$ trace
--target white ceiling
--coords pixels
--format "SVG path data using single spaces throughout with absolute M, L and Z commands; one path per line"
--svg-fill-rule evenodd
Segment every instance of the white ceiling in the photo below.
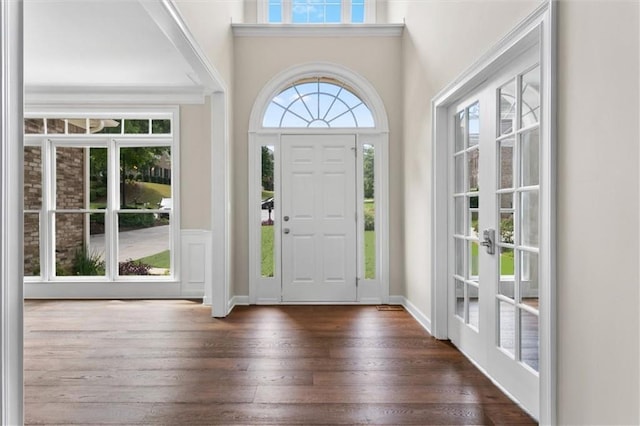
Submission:
M 149 13 L 148 8 L 153 2 L 157 5 L 161 4 L 159 0 L 146 0 L 145 8 L 138 0 L 26 0 L 24 14 L 24 78 L 27 91 L 42 88 L 50 89 L 73 88 L 130 88 L 142 89 L 157 88 L 196 88 L 202 86 L 202 70 L 193 71 L 193 60 L 179 51 Z M 187 56 L 194 53 L 185 48 Z

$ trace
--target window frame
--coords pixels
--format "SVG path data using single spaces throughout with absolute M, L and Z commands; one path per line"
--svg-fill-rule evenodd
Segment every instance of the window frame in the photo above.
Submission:
M 261 24 L 276 25 L 307 25 L 316 26 L 339 25 L 355 25 L 372 24 L 376 23 L 376 0 L 364 0 L 364 21 L 356 23 L 351 22 L 352 8 L 352 0 L 342 0 L 341 13 L 341 21 L 338 23 L 294 23 L 292 19 L 293 13 L 293 0 L 281 0 L 281 18 L 280 22 L 269 22 L 269 0 L 258 0 L 257 9 L 257 23 Z
M 167 108 L 146 107 L 119 109 L 56 108 L 25 112 L 25 120 L 31 118 L 62 119 L 78 118 L 83 119 L 102 119 L 106 117 L 120 119 L 141 119 L 146 120 L 167 119 L 171 121 L 170 133 L 159 134 L 153 132 L 151 122 L 147 134 L 125 134 L 123 124 L 120 133 L 84 133 L 38 134 L 24 133 L 24 147 L 33 146 L 41 148 L 42 164 L 41 176 L 42 200 L 39 210 L 23 210 L 23 214 L 40 212 L 40 276 L 24 276 L 24 284 L 53 283 L 142 283 L 146 284 L 159 283 L 177 283 L 180 279 L 180 206 L 179 106 Z M 118 247 L 118 215 L 122 210 L 119 205 L 120 189 L 119 169 L 120 149 L 127 147 L 169 147 L 171 154 L 171 190 L 172 206 L 170 210 L 150 209 L 143 211 L 150 214 L 170 213 L 169 229 L 170 274 L 165 276 L 119 275 L 117 257 Z M 89 213 L 96 212 L 105 214 L 105 249 L 104 258 L 106 265 L 105 276 L 56 276 L 55 271 L 55 215 L 58 210 L 65 212 Z M 56 151 L 58 147 L 107 148 L 107 206 L 103 209 L 90 209 L 87 204 L 84 209 L 58 209 L 55 204 L 56 190 Z

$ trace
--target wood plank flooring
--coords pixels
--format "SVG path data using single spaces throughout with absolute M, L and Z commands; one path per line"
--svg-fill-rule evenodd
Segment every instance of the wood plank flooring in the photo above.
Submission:
M 534 424 L 533 420 L 507 398 L 448 343 L 435 340 L 405 311 L 378 311 L 375 307 L 327 306 L 238 307 L 225 319 L 211 319 L 209 308 L 191 301 L 26 301 L 25 306 L 25 424 L 66 424 L 262 425 L 447 424 Z

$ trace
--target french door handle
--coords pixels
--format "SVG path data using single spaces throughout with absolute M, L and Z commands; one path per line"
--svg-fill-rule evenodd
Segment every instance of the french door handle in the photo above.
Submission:
M 483 239 L 480 243 L 480 245 L 485 247 L 487 253 L 492 255 L 495 254 L 495 230 L 493 229 L 487 229 L 483 231 Z

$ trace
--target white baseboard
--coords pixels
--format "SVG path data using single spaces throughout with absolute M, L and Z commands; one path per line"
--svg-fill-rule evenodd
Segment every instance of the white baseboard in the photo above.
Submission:
M 394 296 L 389 296 L 389 304 L 401 305 L 415 318 L 417 322 L 431 334 L 431 322 L 429 318 L 404 296 Z
M 247 295 L 236 295 L 231 298 L 228 303 L 227 314 L 228 315 L 235 307 L 236 306 L 240 306 L 249 305 L 249 296 Z

